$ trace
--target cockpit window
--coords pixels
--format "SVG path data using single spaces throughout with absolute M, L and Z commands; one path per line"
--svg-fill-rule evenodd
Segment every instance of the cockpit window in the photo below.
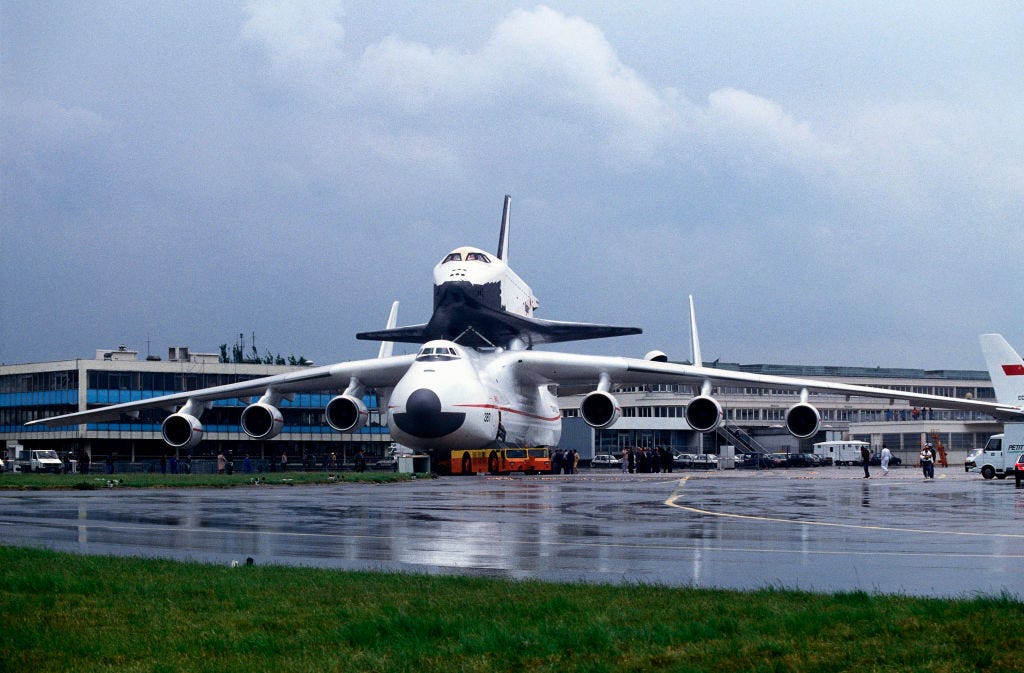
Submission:
M 455 349 L 451 347 L 436 347 L 424 346 L 420 351 L 416 359 L 418 361 L 440 361 L 457 360 L 459 356 Z
M 462 261 L 461 253 L 456 252 L 452 252 L 445 257 L 442 263 L 454 262 L 458 262 Z
M 490 263 L 490 259 L 485 254 L 477 252 L 471 252 L 466 254 L 466 261 L 482 261 L 480 262 Z

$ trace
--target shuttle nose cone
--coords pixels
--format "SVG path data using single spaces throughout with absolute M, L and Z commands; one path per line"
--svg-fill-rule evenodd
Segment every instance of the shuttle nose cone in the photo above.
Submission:
M 410 394 L 406 402 L 406 412 L 393 414 L 393 421 L 401 430 L 411 435 L 425 439 L 436 439 L 452 433 L 461 427 L 465 419 L 465 413 L 441 411 L 442 405 L 438 395 L 430 389 L 423 388 L 417 390 Z

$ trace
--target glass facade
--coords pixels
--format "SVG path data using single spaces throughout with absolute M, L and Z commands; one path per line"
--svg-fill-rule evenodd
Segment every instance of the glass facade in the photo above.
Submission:
M 149 362 L 133 368 L 129 362 L 116 369 L 103 360 L 79 360 L 71 363 L 75 368 L 49 367 L 45 364 L 2 368 L 0 376 L 0 439 L 69 452 L 85 449 L 101 454 L 112 452 L 130 460 L 152 458 L 175 452 L 161 440 L 161 423 L 172 411 L 161 409 L 140 411 L 137 418 L 124 417 L 117 421 L 58 427 L 24 426 L 30 421 L 78 411 L 82 400 L 88 408 L 141 400 L 162 395 L 240 382 L 287 371 L 293 368 L 264 368 L 258 372 L 227 371 L 232 365 L 205 365 L 202 372 L 184 371 L 181 364 L 167 362 L 155 367 Z M 291 400 L 283 399 L 278 406 L 285 420 L 282 432 L 270 441 L 251 440 L 240 428 L 240 416 L 247 403 L 239 399 L 219 400 L 201 414 L 205 438 L 190 454 L 198 456 L 215 455 L 219 450 L 266 455 L 287 449 L 295 457 L 325 455 L 332 450 L 344 455 L 348 444 L 353 452 L 361 448 L 371 456 L 382 455 L 390 440 L 386 416 L 376 392 L 371 390 L 362 397 L 370 415 L 366 426 L 355 433 L 340 434 L 325 423 L 324 409 L 329 400 L 343 390 L 331 390 L 297 394 Z

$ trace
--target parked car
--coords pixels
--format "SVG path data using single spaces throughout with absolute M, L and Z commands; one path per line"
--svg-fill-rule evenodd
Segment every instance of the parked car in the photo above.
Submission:
M 737 463 L 738 467 L 746 469 L 765 469 L 774 467 L 774 461 L 767 459 L 766 454 L 754 452 L 742 455 L 742 462 Z
M 673 458 L 673 465 L 677 468 L 688 468 L 692 467 L 693 463 L 697 456 L 693 454 L 683 453 L 676 453 Z
M 976 448 L 969 452 L 964 461 L 965 472 L 970 472 L 972 468 L 976 467 L 976 459 L 984 450 L 980 448 Z
M 718 463 L 718 458 L 716 455 L 708 454 L 701 454 L 693 457 L 695 458 L 691 463 L 691 467 L 698 469 L 717 469 Z
M 622 460 L 610 454 L 597 454 L 591 461 L 591 467 L 616 467 L 621 468 Z
M 812 467 L 814 464 L 812 454 L 798 453 L 787 453 L 783 464 L 787 467 Z
M 397 459 L 392 457 L 390 458 L 384 458 L 373 463 L 368 466 L 372 471 L 397 471 Z

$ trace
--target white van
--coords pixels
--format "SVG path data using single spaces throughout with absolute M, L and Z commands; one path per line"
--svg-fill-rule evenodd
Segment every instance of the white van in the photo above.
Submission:
M 862 447 L 869 447 L 867 442 L 856 440 L 846 440 L 844 441 L 831 441 L 815 443 L 813 447 L 813 453 L 821 458 L 824 464 L 832 463 L 836 465 L 862 465 L 862 458 L 861 451 Z
M 49 449 L 37 450 L 39 449 L 23 450 L 18 451 L 16 465 L 21 472 L 51 472 L 55 474 L 60 474 L 63 470 L 63 464 L 55 450 Z
M 970 471 L 980 473 L 986 480 L 995 477 L 1001 479 L 1013 475 L 1015 463 L 1024 451 L 1024 424 L 1018 423 L 1005 423 L 1003 433 L 992 435 L 982 450 L 974 459 L 975 465 Z

